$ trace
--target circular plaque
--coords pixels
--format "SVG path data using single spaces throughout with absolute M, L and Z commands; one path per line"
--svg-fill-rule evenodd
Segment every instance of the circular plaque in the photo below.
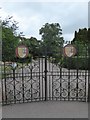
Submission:
M 15 53 L 16 51 L 16 56 L 20 58 L 26 58 L 27 57 L 29 53 L 28 49 L 25 45 L 21 45 L 17 47 Z
M 63 52 L 64 52 L 64 56 L 71 57 L 75 55 L 76 53 L 76 49 L 73 45 L 69 44 L 65 46 Z

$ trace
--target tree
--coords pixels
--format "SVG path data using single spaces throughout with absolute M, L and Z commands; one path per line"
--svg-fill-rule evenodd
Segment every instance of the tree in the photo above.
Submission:
M 60 23 L 50 23 L 52 24 L 47 23 L 39 30 L 39 34 L 42 35 L 42 46 L 44 47 L 41 47 L 45 49 L 41 50 L 44 52 L 45 51 L 49 52 L 46 54 L 50 55 L 54 55 L 55 52 L 55 54 L 61 51 L 60 50 L 60 49 L 63 45 L 64 40 L 63 39 L 62 34 L 62 30 L 60 25 L 58 24 Z
M 78 33 L 77 31 L 75 31 L 75 35 L 73 41 L 71 42 L 75 43 L 77 41 L 78 42 L 86 45 L 89 41 L 88 36 L 88 29 L 86 28 L 82 28 L 84 29 L 79 29 Z
M 81 56 L 79 55 L 83 55 L 87 54 L 87 48 L 90 42 L 88 38 L 88 34 L 89 30 L 86 28 L 82 28 L 84 29 L 79 29 L 78 33 L 77 31 L 75 31 L 75 35 L 74 38 L 71 43 L 76 45 L 78 50 L 78 55 Z
M 71 66 L 72 68 L 87 69 L 88 69 L 88 55 L 89 51 L 88 53 L 88 48 L 90 44 L 90 42 L 88 38 L 89 34 L 89 30 L 86 28 L 82 28 L 84 29 L 79 29 L 78 33 L 77 31 L 75 31 L 75 35 L 74 38 L 71 43 L 72 44 L 76 46 L 77 52 L 76 56 L 73 58 L 71 58 L 72 63 Z
M 18 27 L 17 26 L 15 20 L 14 23 L 12 19 L 11 21 L 12 17 L 10 17 L 2 21 L 2 61 L 14 61 L 15 59 L 15 49 L 17 46 L 19 42 L 18 37 L 17 39 L 16 31 Z

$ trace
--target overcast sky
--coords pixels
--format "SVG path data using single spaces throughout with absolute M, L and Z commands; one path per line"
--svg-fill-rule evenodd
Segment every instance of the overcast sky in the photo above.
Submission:
M 32 36 L 33 37 L 35 37 L 40 40 L 41 38 L 41 36 L 39 34 L 39 29 L 46 23 L 59 23 L 62 29 L 62 33 L 63 33 L 64 40 L 68 40 L 68 41 L 73 39 L 75 30 L 78 31 L 79 27 L 80 28 L 88 27 L 88 1 L 86 0 L 82 0 L 82 2 L 65 2 L 61 2 L 57 0 L 50 2 L 52 1 L 46 2 L 36 2 L 35 0 L 32 2 L 28 2 L 30 1 L 26 0 L 26 2 L 18 1 L 20 2 L 6 2 L 5 1 L 3 2 L 1 2 L 0 7 L 1 7 L 0 11 L 0 15 L 3 19 L 9 15 L 9 16 L 13 16 L 14 19 L 18 22 L 19 22 L 19 31 L 23 32 L 24 35 L 29 38 Z M 58 2 L 55 2 L 56 1 Z

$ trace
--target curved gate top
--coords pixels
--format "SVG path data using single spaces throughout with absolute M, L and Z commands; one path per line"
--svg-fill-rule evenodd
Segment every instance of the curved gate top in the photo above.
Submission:
M 65 57 L 58 54 L 57 56 L 51 57 L 47 55 L 45 56 L 38 56 L 36 60 L 35 60 L 32 58 L 30 63 L 21 62 L 21 63 L 16 61 L 9 63 L 4 62 L 4 69 L 2 77 L 2 101 L 3 105 L 6 104 L 16 103 L 20 103 L 36 101 L 56 100 L 62 101 L 60 100 L 67 101 L 87 101 L 88 95 L 88 71 L 89 70 L 85 69 L 84 70 L 78 67 L 79 62 L 78 61 L 78 57 L 74 55 L 72 59 L 70 58 Z M 87 59 L 87 56 L 84 56 L 85 59 Z M 73 61 L 73 58 L 75 58 L 75 61 Z M 72 67 L 71 67 L 73 64 L 73 70 Z M 12 65 L 13 63 L 13 67 Z M 76 64 L 76 68 L 75 66 Z

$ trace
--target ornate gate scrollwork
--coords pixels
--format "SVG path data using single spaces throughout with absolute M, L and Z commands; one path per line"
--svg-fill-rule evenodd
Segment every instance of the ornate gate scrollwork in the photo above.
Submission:
M 73 101 L 71 100 L 78 101 L 87 101 L 88 89 L 88 71 L 86 70 L 80 70 L 64 68 L 61 64 L 57 62 L 57 65 L 53 60 L 52 62 L 48 56 L 46 57 L 39 57 L 35 60 L 32 59 L 32 60 L 29 64 L 23 63 L 16 62 L 17 66 L 13 69 L 11 65 L 4 64 L 4 70 L 2 80 L 2 101 L 3 105 L 7 104 L 16 103 L 20 103 L 36 101 L 55 100 L 66 100 Z

